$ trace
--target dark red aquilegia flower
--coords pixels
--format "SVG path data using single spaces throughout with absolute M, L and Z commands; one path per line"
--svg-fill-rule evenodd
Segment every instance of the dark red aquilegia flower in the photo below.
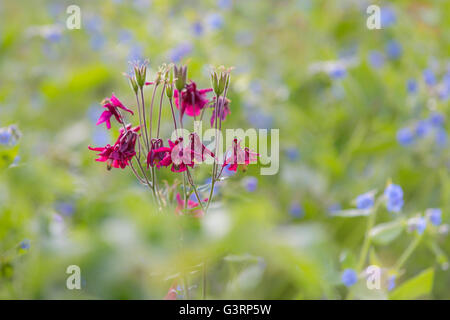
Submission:
M 120 129 L 120 133 L 116 143 L 112 146 L 108 144 L 104 147 L 93 148 L 89 146 L 88 149 L 95 151 L 99 151 L 98 157 L 95 161 L 106 162 L 107 164 L 107 169 L 110 171 L 111 167 L 124 169 L 125 167 L 129 165 L 129 161 L 136 155 L 135 147 L 138 134 L 137 132 L 141 129 L 139 126 L 132 128 L 129 124 L 126 129 L 122 128 Z
M 230 165 L 228 169 L 230 171 L 236 171 L 239 165 L 245 171 L 248 165 L 257 161 L 258 153 L 252 151 L 246 147 L 243 150 L 240 144 L 242 142 L 234 138 L 232 148 L 223 164 L 223 168 L 224 167 L 229 164 Z
M 107 129 L 108 129 L 112 128 L 111 127 L 110 119 L 113 115 L 119 123 L 123 124 L 123 120 L 118 109 L 119 108 L 132 114 L 133 115 L 133 111 L 125 107 L 117 97 L 116 98 L 114 94 L 113 93 L 110 99 L 104 99 L 102 103 L 103 107 L 107 109 L 101 114 L 101 115 L 96 124 L 97 125 L 101 124 L 101 123 L 105 122 L 106 124 Z
M 152 139 L 151 144 L 151 149 L 148 154 L 147 159 L 147 169 L 149 166 L 153 167 L 155 166 L 159 169 L 161 165 L 161 161 L 165 158 L 170 149 L 170 148 L 165 147 L 164 148 L 162 139 Z
M 185 113 L 189 116 L 199 116 L 202 110 L 209 102 L 208 98 L 206 97 L 206 93 L 210 92 L 214 89 L 211 88 L 198 90 L 195 82 L 191 81 L 181 93 L 181 108 L 179 105 L 179 91 L 175 89 L 174 96 L 176 106 L 180 111 L 182 117 Z

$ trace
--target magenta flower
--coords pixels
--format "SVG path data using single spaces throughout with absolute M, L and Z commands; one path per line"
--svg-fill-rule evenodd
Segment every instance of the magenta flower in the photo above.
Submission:
M 173 142 L 168 139 L 169 147 L 163 147 L 159 148 L 154 151 L 156 153 L 164 153 L 164 158 L 158 163 L 162 166 L 166 167 L 171 165 L 171 172 L 183 172 L 187 170 L 187 166 L 193 167 L 194 163 L 189 159 L 189 153 L 185 151 L 183 144 L 183 138 L 181 137 Z
M 191 83 L 186 85 L 181 94 L 181 107 L 180 109 L 178 98 L 179 94 L 178 90 L 175 90 L 174 95 L 175 102 L 176 106 L 180 111 L 182 117 L 185 113 L 189 116 L 196 116 L 200 115 L 201 111 L 209 102 L 208 98 L 206 97 L 206 93 L 210 92 L 214 89 L 210 88 L 197 90 L 197 86 L 195 82 L 191 81 Z
M 103 107 L 107 109 L 101 115 L 99 119 L 96 124 L 97 125 L 101 124 L 101 123 L 105 122 L 106 124 L 107 130 L 111 128 L 110 118 L 114 115 L 114 116 L 118 122 L 122 124 L 123 122 L 122 118 L 118 110 L 118 108 L 122 109 L 132 114 L 133 116 L 133 111 L 125 107 L 118 98 L 117 99 L 113 93 L 110 99 L 104 99 L 102 103 Z
M 229 164 L 231 165 L 228 168 L 229 171 L 236 171 L 239 165 L 243 169 L 241 170 L 245 171 L 248 165 L 257 161 L 259 154 L 252 151 L 246 147 L 243 150 L 240 145 L 241 141 L 238 142 L 235 138 L 233 141 L 233 145 L 231 149 L 231 154 L 229 154 L 223 164 L 223 168 Z
M 192 200 L 188 200 L 187 207 L 189 216 L 190 215 L 196 218 L 200 218 L 204 216 L 204 212 L 200 207 L 198 202 Z M 181 197 L 179 193 L 177 193 L 176 198 L 177 202 L 177 206 L 175 210 L 176 214 L 179 215 L 183 215 L 183 211 L 185 204 L 185 202 Z M 202 200 L 202 202 L 207 202 L 209 198 L 205 198 L 207 199 Z
M 109 145 L 109 144 L 104 147 L 91 148 L 90 145 L 88 148 L 93 151 L 98 151 L 100 152 L 96 161 L 103 162 L 107 162 L 107 169 L 110 171 L 111 167 L 124 169 L 125 167 L 129 165 L 129 161 L 136 155 L 135 148 L 136 141 L 138 136 L 139 127 L 131 128 L 131 125 L 128 125 L 126 129 L 121 128 L 119 136 L 116 142 L 113 146 Z
M 223 121 L 225 120 L 227 116 L 231 113 L 229 106 L 229 105 L 231 101 L 228 99 L 221 96 L 219 97 L 218 108 L 219 112 L 218 117 Z M 213 105 L 213 109 L 214 107 L 210 121 L 211 125 L 211 128 L 214 124 L 214 122 L 216 115 L 216 108 L 214 103 Z M 216 97 L 214 97 L 215 101 Z
M 205 160 L 205 155 L 208 155 L 214 158 L 215 156 L 213 152 L 211 151 L 202 143 L 200 138 L 196 132 L 190 134 L 189 138 L 190 138 L 188 145 L 185 149 L 184 152 L 189 155 L 190 155 L 189 162 L 190 164 L 194 160 L 201 162 Z
M 165 158 L 167 154 L 170 150 L 171 149 L 163 146 L 163 141 L 160 139 L 152 139 L 151 145 L 151 149 L 147 157 L 147 169 L 150 165 L 152 167 L 156 166 L 159 169 L 161 165 L 161 161 Z

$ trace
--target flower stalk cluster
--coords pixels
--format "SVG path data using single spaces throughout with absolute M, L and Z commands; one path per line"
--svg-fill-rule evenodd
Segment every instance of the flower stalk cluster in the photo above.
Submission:
M 242 146 L 240 141 L 234 139 L 231 149 L 226 152 L 223 159 L 218 159 L 218 137 L 222 128 L 222 124 L 230 113 L 230 100 L 226 97 L 229 89 L 231 69 L 221 67 L 211 72 L 211 88 L 199 89 L 196 82 L 188 79 L 188 66 L 162 65 L 155 74 L 153 81 L 147 82 L 148 72 L 147 62 L 134 64 L 132 75 L 127 75 L 131 88 L 135 95 L 138 123 L 134 126 L 126 121 L 125 115 L 134 116 L 135 112 L 123 104 L 114 94 L 101 102 L 104 109 L 96 125 L 105 123 L 107 129 L 111 129 L 111 119 L 115 119 L 120 126 L 119 136 L 114 144 L 103 147 L 88 148 L 99 153 L 97 161 L 106 162 L 108 169 L 130 167 L 137 180 L 150 189 L 160 209 L 171 203 L 175 204 L 175 213 L 179 215 L 189 214 L 194 217 L 200 217 L 205 214 L 211 203 L 215 184 L 220 179 L 224 167 L 229 165 L 229 170 L 235 171 L 239 167 L 245 169 L 248 165 L 257 161 L 258 154 Z M 210 126 L 216 130 L 214 150 L 208 149 L 195 131 L 189 133 L 188 138 L 180 133 L 184 127 L 183 120 L 187 117 L 202 121 L 206 109 L 211 110 Z M 202 199 L 195 182 L 193 170 L 208 158 L 212 158 L 211 183 L 211 191 L 208 198 Z M 169 168 L 173 173 L 181 175 L 183 186 L 179 193 L 175 195 L 175 199 L 168 199 L 169 192 L 161 192 L 158 177 L 158 170 Z M 175 138 L 165 140 L 161 135 L 162 112 L 165 107 L 170 108 Z M 150 98 L 146 101 L 147 93 L 146 87 L 152 87 Z M 195 193 L 196 201 L 188 199 Z

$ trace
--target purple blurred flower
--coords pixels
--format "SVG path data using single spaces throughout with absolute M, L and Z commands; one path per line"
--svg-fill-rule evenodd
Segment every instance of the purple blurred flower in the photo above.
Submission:
M 258 179 L 255 177 L 249 177 L 251 176 L 247 177 L 243 180 L 245 187 L 248 192 L 252 192 L 256 191 L 258 184 Z
M 377 51 L 371 51 L 369 55 L 369 62 L 371 65 L 373 67 L 377 69 L 382 68 L 385 62 L 385 60 L 384 56 L 381 52 Z
M 412 94 L 416 93 L 418 89 L 418 85 L 416 80 L 414 79 L 409 79 L 407 82 L 407 89 L 408 93 Z
M 442 222 L 442 210 L 439 208 L 431 208 L 426 210 L 426 214 L 431 223 L 436 226 L 440 225 Z
M 399 212 L 402 208 L 404 203 L 403 196 L 403 192 L 402 188 L 398 185 L 393 184 L 389 184 L 386 188 L 384 192 L 384 194 L 386 198 L 386 206 L 388 211 L 391 212 Z
M 432 86 L 436 84 L 436 78 L 433 71 L 430 69 L 425 69 L 423 72 L 423 78 L 425 82 L 428 86 Z
M 293 202 L 290 207 L 290 209 L 289 211 L 292 216 L 296 218 L 301 218 L 304 216 L 304 212 L 303 208 L 299 202 Z
M 350 287 L 357 283 L 358 279 L 358 276 L 355 270 L 351 269 L 345 269 L 342 274 L 341 280 L 343 284 L 347 287 Z
M 397 131 L 397 141 L 403 146 L 409 146 L 413 144 L 414 142 L 414 134 L 412 130 L 408 127 L 404 127 L 406 128 L 402 128 Z
M 192 46 L 191 44 L 186 42 L 187 43 L 182 43 L 180 44 L 169 52 L 170 59 L 171 61 L 176 63 L 181 61 L 186 55 L 190 54 L 192 50 Z
M 392 25 L 396 23 L 396 15 L 394 10 L 390 7 L 382 7 L 380 11 L 381 15 L 380 19 L 381 25 L 382 28 L 386 27 L 390 27 Z
M 391 59 L 394 60 L 399 59 L 402 54 L 402 47 L 400 43 L 394 40 L 390 40 L 387 44 L 385 49 L 386 51 L 387 56 Z
M 356 205 L 358 209 L 366 210 L 372 208 L 374 204 L 374 193 L 372 192 L 368 192 L 358 196 L 356 199 Z

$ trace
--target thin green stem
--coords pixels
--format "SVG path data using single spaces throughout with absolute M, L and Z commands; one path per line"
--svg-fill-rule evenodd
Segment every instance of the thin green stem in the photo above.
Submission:
M 366 261 L 371 242 L 370 233 L 371 230 L 374 226 L 376 218 L 376 214 L 379 204 L 380 201 L 377 201 L 377 202 L 373 208 L 372 208 L 368 218 L 366 231 L 365 234 L 364 241 L 361 250 L 359 258 L 359 261 L 357 265 L 356 270 L 357 273 L 361 272 L 363 268 Z
M 404 265 L 407 260 L 411 255 L 417 247 L 421 241 L 422 237 L 422 235 L 419 235 L 414 239 L 403 253 L 395 264 L 394 266 L 394 270 L 400 270 L 400 268 Z
M 206 262 L 207 261 L 203 262 L 202 279 L 202 299 L 205 300 L 206 298 L 206 281 Z

